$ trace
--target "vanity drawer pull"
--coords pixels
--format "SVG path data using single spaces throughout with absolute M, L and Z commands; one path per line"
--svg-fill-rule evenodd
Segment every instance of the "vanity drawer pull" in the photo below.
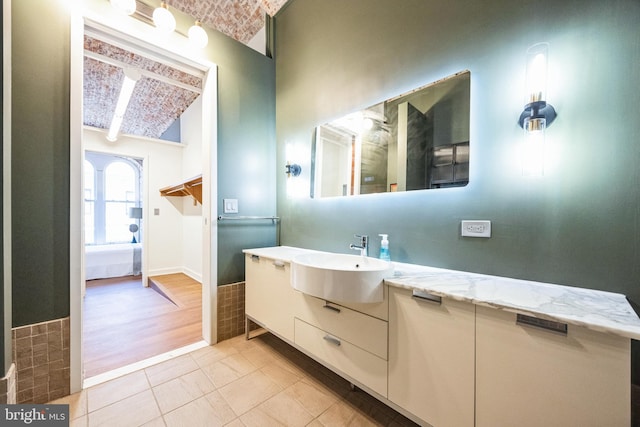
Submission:
M 414 290 L 413 289 L 412 297 L 416 299 L 425 301 L 433 303 L 440 305 L 442 302 L 442 298 L 439 296 L 434 295 L 424 291 Z
M 277 260 L 273 262 L 273 265 L 277 268 L 283 268 L 285 267 L 285 263 L 282 261 Z
M 259 261 L 260 259 L 261 258 L 257 255 L 253 254 L 251 256 L 252 261 Z
M 566 335 L 568 330 L 568 325 L 564 323 L 548 320 L 520 314 L 517 314 L 516 324 L 523 326 L 529 326 L 539 328 L 558 333 Z
M 323 308 L 339 313 L 342 311 L 339 308 L 329 305 L 329 303 L 325 301 L 325 306 L 324 304 Z
M 331 335 L 327 334 L 322 338 L 328 342 L 337 346 L 340 346 L 341 344 L 341 340 Z

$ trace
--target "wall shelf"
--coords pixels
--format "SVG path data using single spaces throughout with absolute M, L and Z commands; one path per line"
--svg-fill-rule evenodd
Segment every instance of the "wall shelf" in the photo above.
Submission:
M 194 200 L 202 204 L 202 175 L 199 175 L 178 184 L 159 189 L 161 196 L 166 197 L 179 197 L 190 196 L 194 198 Z

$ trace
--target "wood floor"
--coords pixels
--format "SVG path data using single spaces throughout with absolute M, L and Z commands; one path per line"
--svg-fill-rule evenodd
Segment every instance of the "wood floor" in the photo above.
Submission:
M 150 287 L 143 287 L 140 276 L 87 281 L 86 295 L 84 301 L 83 348 L 85 379 L 202 340 L 202 315 L 201 284 L 182 273 L 150 277 L 154 285 Z

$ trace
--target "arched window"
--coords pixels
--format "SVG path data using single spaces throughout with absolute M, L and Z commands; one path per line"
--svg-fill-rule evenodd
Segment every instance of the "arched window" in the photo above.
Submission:
M 84 176 L 85 184 L 85 244 L 103 244 L 131 242 L 133 236 L 129 229 L 130 225 L 134 223 L 140 227 L 139 220 L 134 219 L 129 216 L 129 209 L 133 207 L 141 207 L 141 194 L 140 165 L 137 160 L 110 155 L 86 152 Z M 136 237 L 139 241 L 140 232 Z

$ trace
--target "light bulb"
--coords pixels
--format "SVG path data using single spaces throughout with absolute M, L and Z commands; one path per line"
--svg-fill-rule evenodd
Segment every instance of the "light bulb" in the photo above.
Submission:
M 208 43 L 208 37 L 206 31 L 202 27 L 200 21 L 196 21 L 194 25 L 189 28 L 188 33 L 188 37 L 190 42 L 196 47 L 201 49 L 205 47 Z
M 546 101 L 547 71 L 548 43 L 539 43 L 529 48 L 527 52 L 526 85 L 526 96 L 525 103 L 541 101 Z
M 153 21 L 156 27 L 163 33 L 169 34 L 175 30 L 176 26 L 176 22 L 175 18 L 172 14 L 168 9 L 166 3 L 167 2 L 162 1 L 160 6 L 154 10 L 153 15 Z
M 522 172 L 524 176 L 539 177 L 544 175 L 545 139 L 546 120 L 543 118 L 527 118 L 524 122 L 524 140 L 522 150 Z
M 136 10 L 136 0 L 110 0 L 111 6 L 118 11 L 124 14 L 129 15 L 133 14 Z

